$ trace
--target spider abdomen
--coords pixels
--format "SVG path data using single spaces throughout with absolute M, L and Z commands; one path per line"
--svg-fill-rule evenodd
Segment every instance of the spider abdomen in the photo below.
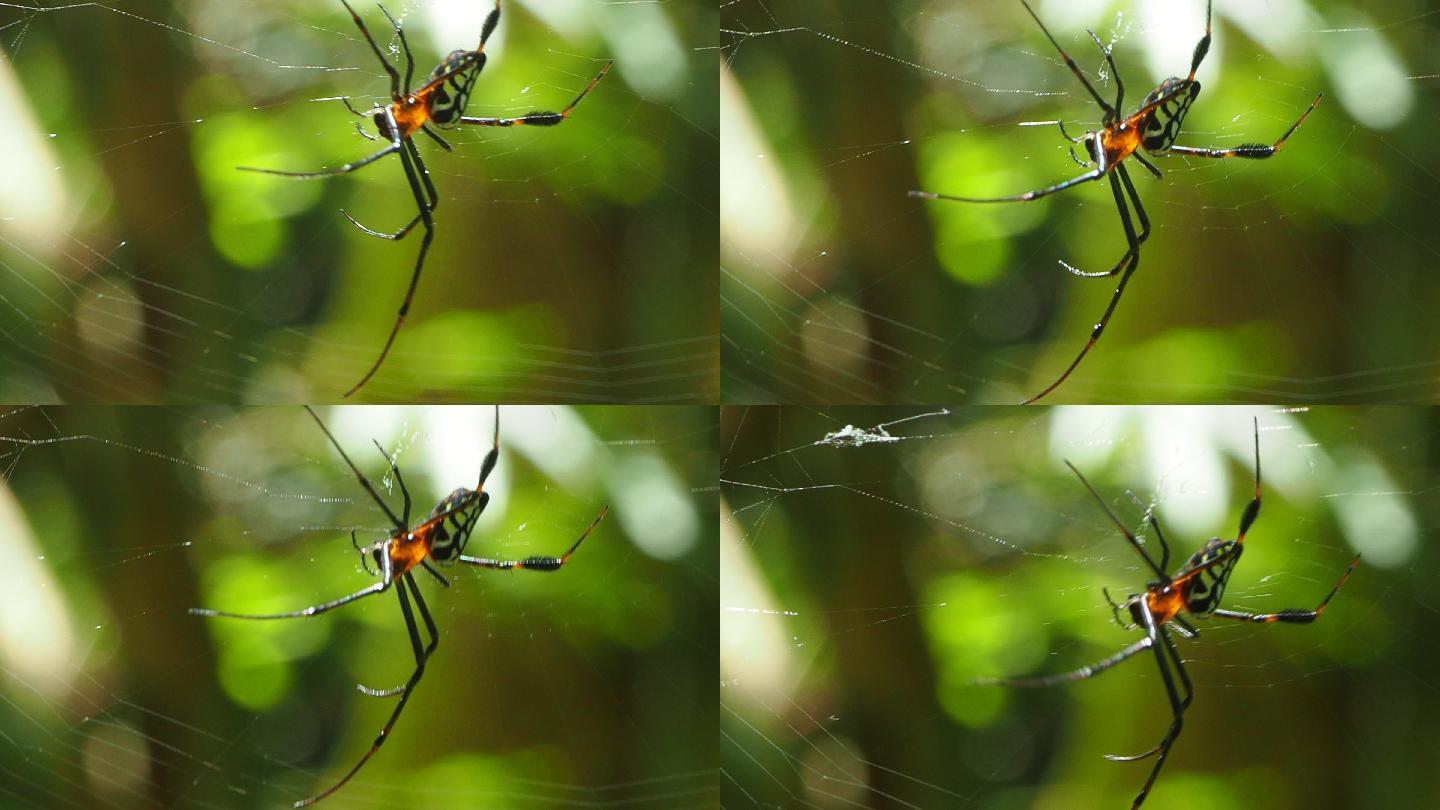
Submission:
M 1229 577 L 1244 547 L 1234 541 L 1212 538 L 1187 561 L 1185 569 L 1194 571 L 1189 577 L 1176 583 L 1184 596 L 1186 611 L 1200 617 L 1212 615 L 1219 606 Z M 1220 563 L 1213 562 L 1224 557 Z
M 455 490 L 435 507 L 425 525 L 430 528 L 430 556 L 439 563 L 451 563 L 461 555 L 481 512 L 488 501 L 488 494 L 461 487 Z
M 1142 102 L 1141 110 L 1163 99 L 1160 103 L 1143 118 L 1141 144 L 1145 152 L 1157 156 L 1166 154 L 1177 140 L 1185 117 L 1190 107 L 1198 96 L 1201 87 L 1199 82 L 1171 76 L 1148 94 Z
M 486 57 L 484 53 L 456 50 L 445 58 L 432 72 L 430 81 L 435 91 L 429 96 L 430 104 L 429 118 L 439 127 L 446 128 L 456 126 L 463 115 L 474 84 L 485 63 Z

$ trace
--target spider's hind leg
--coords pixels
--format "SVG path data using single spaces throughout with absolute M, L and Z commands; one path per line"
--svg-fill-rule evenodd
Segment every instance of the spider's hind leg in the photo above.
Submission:
M 358 229 L 369 235 L 388 240 L 395 241 L 402 239 L 418 224 L 422 221 L 424 214 L 419 213 L 400 229 L 394 232 L 387 232 L 377 231 L 362 224 L 344 209 L 340 209 L 340 213 Z M 426 210 L 431 213 L 438 207 L 438 193 L 429 176 L 428 170 L 421 170 L 420 176 L 423 183 L 428 201 L 425 205 Z M 406 149 L 414 149 L 412 141 L 405 141 Z
M 1131 180 L 1122 165 L 1115 165 L 1115 172 L 1123 183 L 1133 209 L 1141 225 L 1141 230 L 1135 243 L 1129 246 L 1124 254 L 1109 270 L 1100 272 L 1085 271 L 1063 260 L 1058 260 L 1059 264 L 1070 273 L 1083 278 L 1103 278 L 1117 275 L 1143 244 L 1147 241 L 1151 231 L 1150 222 Z M 1156 171 L 1152 166 L 1142 160 L 1142 164 Z M 1117 194 L 1117 205 L 1120 199 Z M 1122 209 L 1121 216 L 1125 216 Z

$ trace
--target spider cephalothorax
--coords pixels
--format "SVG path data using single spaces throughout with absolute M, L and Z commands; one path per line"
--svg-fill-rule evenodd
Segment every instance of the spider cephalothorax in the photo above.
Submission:
M 1073 274 L 1087 278 L 1120 276 L 1117 286 L 1102 316 L 1093 327 L 1088 341 L 1056 380 L 1021 404 L 1031 404 L 1050 393 L 1068 378 L 1104 332 L 1139 261 L 1140 248 L 1150 234 L 1150 222 L 1123 162 L 1132 157 L 1158 178 L 1162 173 L 1144 156 L 1162 157 L 1174 155 L 1204 158 L 1267 158 L 1278 152 L 1320 101 L 1318 94 L 1305 112 L 1274 144 L 1245 144 L 1230 148 L 1187 147 L 1175 144 L 1187 113 L 1201 90 L 1195 74 L 1208 51 L 1211 38 L 1211 3 L 1207 2 L 1205 33 L 1194 49 L 1190 70 L 1186 78 L 1170 77 L 1149 92 L 1138 109 L 1123 115 L 1124 88 L 1110 50 L 1092 30 L 1088 32 L 1104 56 L 1117 89 L 1114 104 L 1102 98 L 1072 58 L 1064 51 L 1025 0 L 1020 1 L 1102 111 L 1102 127 L 1078 137 L 1070 137 L 1061 122 L 1060 131 L 1071 143 L 1084 146 L 1088 162 L 1071 153 L 1077 162 L 1092 167 L 1086 174 L 1037 190 L 1000 198 L 974 198 L 920 191 L 909 192 L 912 197 L 979 203 L 1024 202 L 1040 198 L 1086 182 L 1108 177 L 1127 241 L 1127 250 L 1108 271 L 1085 272 L 1061 260 L 1060 264 Z M 1141 224 L 1138 235 L 1131 219 L 1131 208 Z

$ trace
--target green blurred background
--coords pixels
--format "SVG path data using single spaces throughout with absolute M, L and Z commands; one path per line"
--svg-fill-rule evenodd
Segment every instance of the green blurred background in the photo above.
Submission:
M 419 247 L 418 235 L 397 243 L 364 236 L 339 215 L 342 207 L 373 229 L 394 230 L 417 210 L 399 163 L 393 156 L 345 177 L 300 181 L 235 171 L 240 164 L 297 171 L 335 166 L 376 151 L 337 98 L 348 95 L 361 110 L 388 96 L 388 80 L 338 0 L 143 0 L 48 9 L 0 6 L 0 99 L 8 111 L 0 183 L 0 402 L 336 402 L 377 356 L 401 302 Z M 716 11 L 696 4 L 616 4 L 592 0 L 508 0 L 468 110 L 471 115 L 499 116 L 564 107 L 609 58 L 616 66 L 563 127 L 461 128 L 446 134 L 455 152 L 419 141 L 440 197 L 435 238 L 411 313 L 386 364 L 360 396 L 381 401 L 713 402 L 718 370 L 716 295 L 716 66 L 699 48 L 715 42 Z M 403 24 L 416 59 L 416 84 L 451 50 L 475 47 L 487 0 L 398 0 L 385 5 Z M 399 44 L 373 2 L 352 3 L 394 62 Z
M 1224 606 L 1241 610 L 1315 607 L 1357 552 L 1365 559 L 1318 623 L 1304 627 L 1199 620 L 1200 638 L 1176 643 L 1195 684 L 1194 704 L 1147 806 L 1259 810 L 1434 806 L 1440 620 L 1432 594 L 1440 583 L 1440 555 L 1425 529 L 1438 519 L 1431 494 L 1440 479 L 1440 411 L 1418 408 L 1336 408 L 1299 413 L 1255 408 L 965 408 L 889 426 L 892 441 L 842 447 L 817 442 L 849 425 L 865 428 L 926 413 L 916 408 L 731 408 L 722 413 L 721 792 L 725 807 L 1029 808 L 1128 807 L 1150 765 L 1106 761 L 1101 754 L 1130 754 L 1153 746 L 1169 726 L 1170 709 L 1152 657 L 1138 657 L 1094 678 L 1061 687 L 1025 689 L 969 685 L 974 677 L 1062 673 L 1117 652 L 1139 636 L 1116 627 L 1100 588 L 1121 597 L 1145 587 L 1147 570 L 1064 464 L 1070 459 L 1132 528 L 1151 506 L 1171 545 L 1173 570 L 1212 535 L 1231 537 L 1253 489 L 1252 417 L 1259 416 L 1264 482 L 1263 509 L 1229 583 Z
M 1115 287 L 1114 281 L 1076 278 L 1056 264 L 1061 259 L 1091 271 L 1107 269 L 1126 247 L 1107 182 L 1091 183 L 1033 203 L 983 206 L 907 199 L 909 189 L 973 196 L 1013 195 L 1081 174 L 1053 122 L 1061 118 L 1073 134 L 1097 127 L 1101 113 L 1018 2 L 805 0 L 776 4 L 739 0 L 722 13 L 722 276 L 723 392 L 731 402 L 1017 402 L 1051 383 L 1080 350 Z M 1440 121 L 1433 4 L 1411 0 L 1300 0 L 1278 4 L 1215 0 L 1213 46 L 1198 75 L 1203 88 L 1179 142 L 1202 147 L 1274 141 L 1322 90 L 1326 98 L 1280 154 L 1268 161 L 1160 159 L 1163 182 L 1136 165 L 1131 173 L 1154 226 L 1137 271 L 1105 336 L 1068 382 L 1051 395 L 1053 402 L 1433 401 L 1437 395 L 1436 256 L 1440 254 L 1440 159 L 1432 135 Z M 1108 99 L 1115 88 L 1085 27 L 1113 45 L 1129 107 L 1167 76 L 1184 75 L 1205 23 L 1202 0 L 1036 0 L 1036 11 Z
M 9 411 L 0 430 L 0 548 L 8 568 L 0 599 L 0 805 L 7 807 L 283 807 L 330 785 L 365 752 L 394 703 L 357 693 L 356 682 L 379 688 L 403 682 L 414 668 L 404 624 L 392 594 L 372 596 L 321 617 L 267 623 L 187 616 L 194 605 L 244 612 L 301 609 L 372 585 L 350 544 L 351 528 L 365 545 L 387 536 L 386 521 L 302 408 L 118 408 L 68 406 Z M 503 407 L 502 456 L 486 489 L 494 494 L 467 551 L 479 556 L 514 557 L 563 552 L 607 502 L 612 511 L 562 570 L 547 574 L 451 568 L 449 590 L 423 576 L 420 586 L 439 627 L 441 642 L 388 743 L 326 807 L 564 808 L 581 805 L 665 808 L 715 806 L 715 740 L 716 710 L 716 414 L 712 407 Z M 457 486 L 472 486 L 493 424 L 490 407 L 320 409 L 342 445 L 398 512 L 402 501 L 371 438 L 395 453 L 420 517 Z

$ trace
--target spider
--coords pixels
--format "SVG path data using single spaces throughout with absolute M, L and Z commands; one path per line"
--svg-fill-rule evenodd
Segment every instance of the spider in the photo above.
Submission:
M 566 552 L 559 557 L 533 556 L 518 560 L 497 560 L 463 554 L 476 523 L 490 500 L 483 487 L 499 458 L 499 411 L 497 405 L 493 443 L 483 460 L 475 489 L 459 487 L 441 501 L 423 522 L 410 529 L 411 499 L 397 465 L 377 442 L 402 493 L 404 506 L 401 517 L 394 513 L 352 461 L 312 408 L 305 407 L 366 491 L 393 524 L 392 535 L 362 549 L 352 529 L 351 539 L 366 571 L 381 581 L 342 598 L 294 611 L 272 614 L 243 614 L 203 608 L 190 608 L 191 615 L 254 620 L 268 620 L 312 617 L 394 587 L 410 639 L 417 667 L 405 684 L 389 689 L 374 689 L 357 683 L 360 692 L 373 697 L 401 696 L 397 705 L 367 752 L 337 783 L 320 793 L 292 804 L 296 808 L 316 803 L 341 789 L 375 754 L 388 737 L 439 642 L 439 634 L 412 572 L 419 565 L 447 589 L 451 583 L 431 562 L 449 566 L 457 562 L 489 569 L 543 571 L 559 570 L 608 513 L 606 505 Z M 429 643 L 423 646 L 410 603 L 411 595 L 429 635 Z M 379 571 L 371 571 L 367 556 L 375 562 Z
M 1096 663 L 1063 674 L 1026 678 L 977 678 L 975 684 L 1021 687 L 1042 687 L 1090 678 L 1145 650 L 1152 649 L 1174 714 L 1170 727 L 1158 745 L 1136 756 L 1104 755 L 1112 761 L 1135 761 L 1159 754 L 1131 809 L 1141 807 L 1181 730 L 1184 713 L 1193 699 L 1193 685 L 1168 630 L 1173 629 L 1187 640 L 1200 634 L 1182 613 L 1198 618 L 1217 617 L 1245 622 L 1310 624 L 1315 621 L 1355 570 L 1361 557 L 1357 554 L 1336 584 L 1314 610 L 1285 609 L 1272 613 L 1257 614 L 1224 609 L 1218 606 L 1234 567 L 1243 552 L 1245 536 L 1258 516 L 1261 504 L 1261 488 L 1258 419 L 1255 425 L 1255 495 L 1242 513 L 1236 540 L 1209 539 L 1173 576 L 1165 573 L 1169 560 L 1169 548 L 1153 514 L 1147 518 L 1162 551 L 1158 565 L 1135 535 L 1127 529 L 1098 492 L 1071 463 L 1065 462 L 1156 576 L 1143 593 L 1133 594 L 1117 605 L 1104 590 L 1115 621 L 1128 630 L 1143 629 L 1146 635 L 1119 652 Z M 1184 689 L 1184 698 L 1178 693 L 1173 679 L 1177 674 Z M 1127 611 L 1132 620 L 1129 624 L 1121 619 L 1121 610 Z
M 1083 145 L 1089 160 L 1081 160 L 1071 147 L 1071 157 L 1082 166 L 1094 167 L 1080 176 L 1037 190 L 1000 198 L 973 198 L 911 190 L 910 197 L 978 203 L 1027 202 L 1085 183 L 1108 177 L 1129 247 L 1108 271 L 1086 272 L 1061 260 L 1061 267 L 1083 278 L 1121 277 L 1111 299 L 1082 350 L 1052 384 L 1020 404 L 1030 404 L 1047 395 L 1065 381 L 1100 338 L 1139 262 L 1140 247 L 1150 235 L 1150 222 L 1123 162 L 1131 156 L 1159 179 L 1163 174 L 1145 157 L 1188 156 L 1203 158 L 1229 158 L 1266 159 L 1277 153 L 1318 104 L 1324 94 L 1318 94 L 1298 120 L 1273 144 L 1244 144 L 1229 148 L 1188 147 L 1174 144 L 1185 117 L 1202 88 L 1195 75 L 1209 48 L 1211 37 L 1211 1 L 1207 2 L 1206 31 L 1194 49 L 1190 71 L 1186 78 L 1170 77 L 1148 93 L 1134 112 L 1122 115 L 1124 88 L 1110 50 L 1093 31 L 1086 29 L 1103 54 L 1117 89 L 1113 106 L 1102 98 L 1071 57 L 1060 46 L 1026 0 L 1021 3 L 1104 113 L 1100 129 L 1072 138 L 1060 122 L 1061 134 L 1073 144 Z M 1137 236 L 1126 201 L 1126 194 L 1142 228 Z
M 410 222 L 391 234 L 366 227 L 342 208 L 341 213 L 362 232 L 382 239 L 401 240 L 419 223 L 423 223 L 425 231 L 410 282 L 389 335 L 376 360 L 360 380 L 343 395 L 348 398 L 365 385 L 383 363 L 407 315 L 419 281 L 433 233 L 433 213 L 440 200 L 412 136 L 421 130 L 447 152 L 453 148 L 431 125 L 445 130 L 462 125 L 494 127 L 530 126 L 554 126 L 560 124 L 607 73 L 614 62 L 610 60 L 568 106 L 559 112 L 536 111 L 512 118 L 470 117 L 463 115 L 473 87 L 486 62 L 485 45 L 499 23 L 502 0 L 497 0 L 483 23 L 479 45 L 474 51 L 455 50 L 439 62 L 421 88 L 403 90 L 399 73 L 382 52 L 364 24 L 346 0 L 341 1 L 390 78 L 391 102 L 362 112 L 354 108 L 347 97 L 341 99 L 350 112 L 363 119 L 370 118 L 380 137 L 367 133 L 357 120 L 356 129 L 369 140 L 388 140 L 388 146 L 368 156 L 335 168 L 306 172 L 294 172 L 252 167 L 238 167 L 243 170 L 301 179 L 313 179 L 352 172 L 393 153 L 398 153 L 419 212 Z M 404 88 L 411 87 L 415 63 L 401 26 L 381 4 L 380 8 L 400 42 L 406 61 Z

